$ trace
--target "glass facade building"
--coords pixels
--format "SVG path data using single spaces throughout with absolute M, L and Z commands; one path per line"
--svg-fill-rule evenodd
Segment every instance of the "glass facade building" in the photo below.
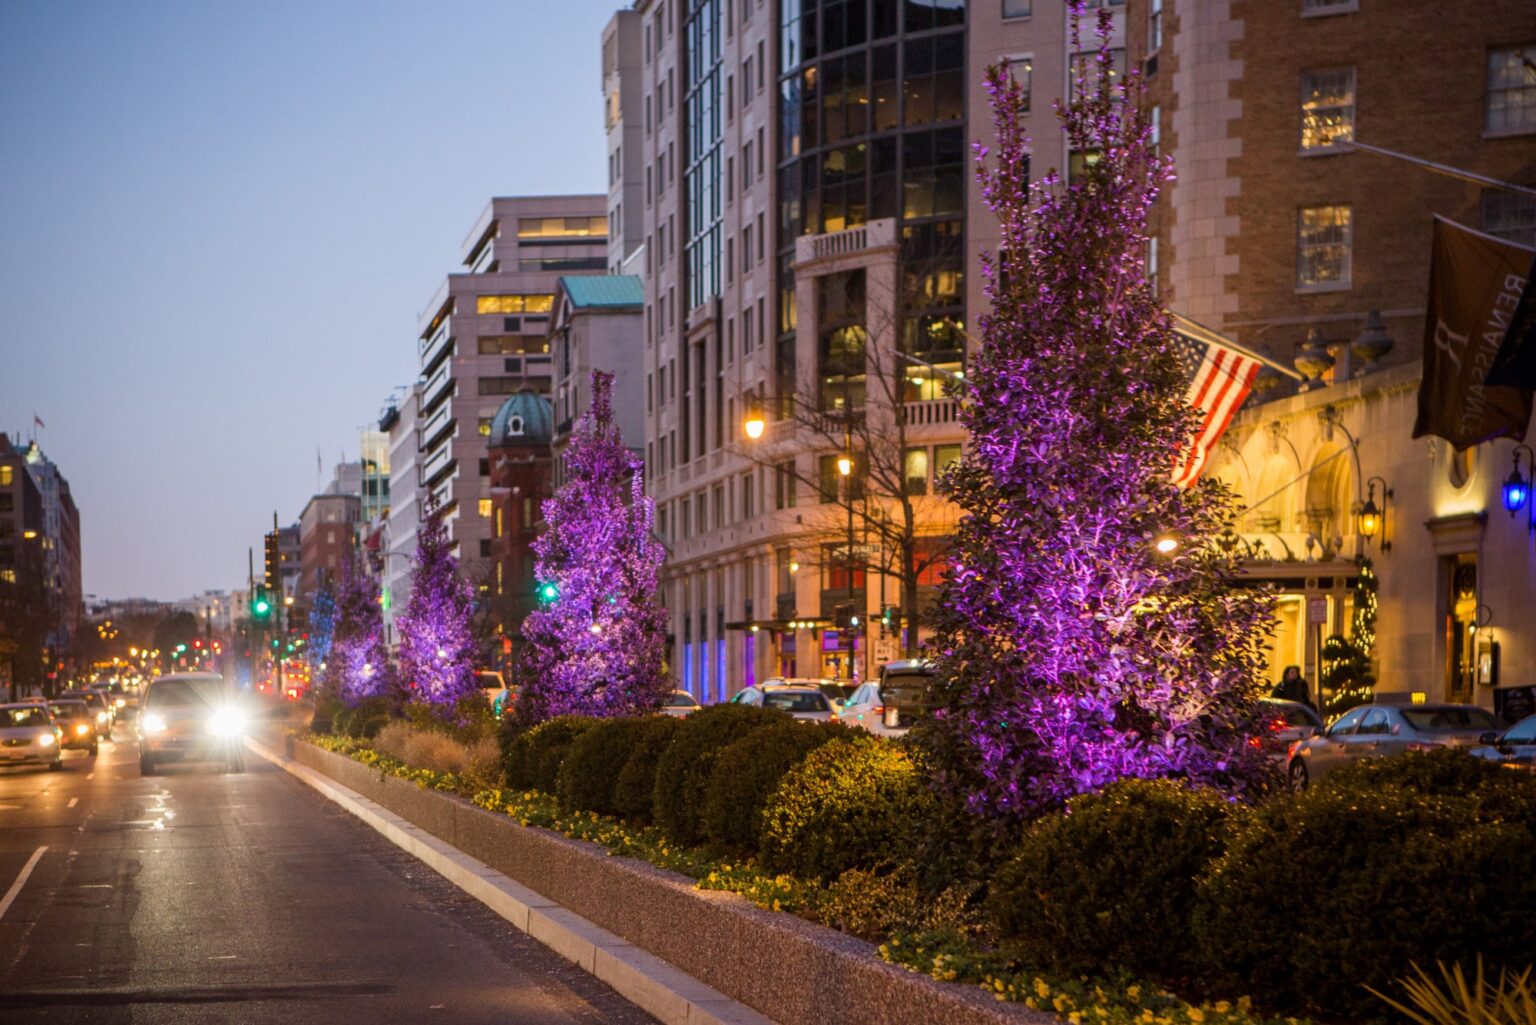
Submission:
M 880 218 L 896 218 L 901 248 L 898 340 L 904 351 L 946 369 L 959 370 L 963 356 L 966 179 L 969 171 L 965 130 L 966 16 L 964 0 L 781 0 L 778 109 L 779 337 L 775 369 L 781 401 L 794 390 L 794 243 L 797 236 L 840 231 Z M 917 366 L 909 373 L 908 401 L 938 397 L 931 372 Z M 828 399 L 843 387 L 835 381 Z
M 720 293 L 722 216 L 721 203 L 722 163 L 721 0 L 691 0 L 684 31 L 686 162 L 684 175 L 688 309 L 696 308 Z

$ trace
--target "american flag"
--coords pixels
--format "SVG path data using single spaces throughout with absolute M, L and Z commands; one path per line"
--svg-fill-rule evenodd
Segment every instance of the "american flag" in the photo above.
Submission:
M 1175 315 L 1176 339 L 1189 381 L 1185 399 L 1199 411 L 1199 426 L 1191 448 L 1174 459 L 1173 482 L 1180 487 L 1188 487 L 1198 479 L 1212 450 L 1250 392 L 1262 361 L 1253 355 L 1219 343 L 1215 333 Z

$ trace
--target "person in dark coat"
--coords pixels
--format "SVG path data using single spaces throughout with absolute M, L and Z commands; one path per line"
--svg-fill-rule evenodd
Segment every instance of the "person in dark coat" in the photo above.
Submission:
M 1281 680 L 1274 689 L 1272 696 L 1278 699 L 1297 702 L 1312 707 L 1309 688 L 1299 666 L 1292 665 L 1285 668 Z

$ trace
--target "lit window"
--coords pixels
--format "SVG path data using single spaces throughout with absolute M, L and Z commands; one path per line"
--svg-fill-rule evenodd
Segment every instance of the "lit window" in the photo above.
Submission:
M 1488 53 L 1486 130 L 1490 132 L 1518 132 L 1536 129 L 1536 42 L 1527 45 L 1492 49 Z
M 484 518 L 490 518 L 492 515 L 493 504 L 491 499 L 478 499 L 478 507 L 479 515 Z
M 1080 79 L 1087 85 L 1096 89 L 1101 74 L 1098 63 L 1100 55 L 1099 51 L 1075 53 L 1071 56 L 1069 89 L 1071 103 L 1078 100 L 1078 84 Z M 1122 48 L 1112 48 L 1107 51 L 1109 64 L 1109 80 L 1112 91 L 1117 93 L 1123 88 L 1126 69 L 1126 51 Z
M 1486 189 L 1482 194 L 1483 230 L 1487 233 L 1527 247 L 1536 247 L 1536 199 L 1528 195 L 1497 189 Z
M 483 417 L 478 419 L 478 435 L 487 437 L 491 435 L 492 422 L 492 418 L 488 417 Z
M 502 314 L 549 313 L 553 306 L 553 294 L 494 294 L 476 296 L 476 313 L 481 314 Z
M 1333 288 L 1348 287 L 1350 283 L 1352 234 L 1352 209 L 1348 205 L 1303 208 L 1299 211 L 1297 241 L 1297 288 Z
M 13 482 L 13 468 L 10 466 L 0 466 L 0 486 L 10 486 Z
M 1303 72 L 1301 94 L 1301 149 L 1305 151 L 1326 148 L 1353 141 L 1355 109 L 1355 70 L 1352 66 Z
M 1024 109 L 1029 111 L 1031 103 L 1032 75 L 1032 56 L 1019 56 L 1006 58 L 1004 62 L 1005 69 L 1009 77 L 1021 89 Z
M 581 237 L 607 237 L 607 215 L 586 217 L 564 217 L 520 218 L 518 224 L 518 238 Z
M 1032 0 L 1001 0 L 1002 16 L 1005 19 L 1027 17 L 1032 14 Z
M 904 473 L 907 495 L 924 495 L 928 493 L 929 470 L 929 456 L 926 448 L 912 448 L 904 452 Z

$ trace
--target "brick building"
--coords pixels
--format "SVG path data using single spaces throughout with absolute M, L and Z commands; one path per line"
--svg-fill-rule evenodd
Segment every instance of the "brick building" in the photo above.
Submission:
M 486 448 L 490 466 L 492 580 L 490 586 L 490 608 L 502 641 L 499 652 L 493 652 L 492 663 L 507 667 L 521 640 L 521 622 L 537 603 L 532 544 L 542 523 L 542 502 L 550 496 L 553 466 L 553 417 L 550 399 L 526 389 L 506 399 L 493 417 Z

